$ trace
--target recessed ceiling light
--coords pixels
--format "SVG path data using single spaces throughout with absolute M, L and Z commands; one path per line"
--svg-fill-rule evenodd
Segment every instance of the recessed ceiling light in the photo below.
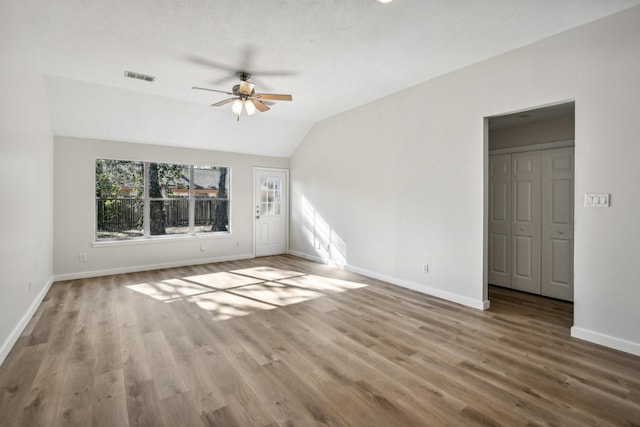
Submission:
M 376 0 L 380 3 L 387 4 L 385 3 L 389 3 L 394 0 Z

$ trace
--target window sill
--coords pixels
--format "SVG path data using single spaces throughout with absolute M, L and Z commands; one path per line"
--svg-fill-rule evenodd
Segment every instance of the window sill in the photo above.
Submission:
M 161 236 L 146 238 L 137 238 L 117 240 L 111 240 L 95 241 L 91 242 L 91 246 L 96 248 L 103 247 L 125 246 L 153 244 L 158 243 L 173 243 L 189 241 L 198 241 L 214 239 L 227 239 L 232 237 L 232 233 L 217 233 L 215 234 L 202 234 L 178 236 Z

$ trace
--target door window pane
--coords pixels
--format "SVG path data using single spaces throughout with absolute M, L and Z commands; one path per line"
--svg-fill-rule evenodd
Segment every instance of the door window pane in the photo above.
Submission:
M 277 177 L 261 177 L 261 185 L 260 216 L 269 216 L 280 215 L 281 211 L 281 179 Z

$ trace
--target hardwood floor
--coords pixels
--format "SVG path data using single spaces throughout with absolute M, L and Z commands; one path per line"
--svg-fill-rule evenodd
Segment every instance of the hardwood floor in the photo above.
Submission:
M 272 257 L 55 283 L 40 308 L 0 369 L 0 426 L 402 426 L 479 425 L 534 426 L 640 425 L 640 358 L 571 338 L 572 304 L 496 288 L 490 289 L 491 310 L 481 312 L 378 281 L 288 256 Z

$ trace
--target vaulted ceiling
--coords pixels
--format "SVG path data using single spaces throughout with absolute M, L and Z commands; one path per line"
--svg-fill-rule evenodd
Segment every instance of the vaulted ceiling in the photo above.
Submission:
M 398 0 L 388 4 L 367 0 L 21 0 L 38 46 L 55 134 L 289 157 L 315 122 L 446 73 L 640 4 L 640 0 Z M 192 85 L 228 90 L 237 82 L 235 71 L 250 71 L 258 92 L 293 93 L 293 102 L 276 102 L 270 111 L 249 117 L 242 115 L 238 123 L 229 105 L 217 108 L 208 106 L 225 98 L 224 94 L 191 90 Z M 126 70 L 156 76 L 154 83 L 124 77 Z

